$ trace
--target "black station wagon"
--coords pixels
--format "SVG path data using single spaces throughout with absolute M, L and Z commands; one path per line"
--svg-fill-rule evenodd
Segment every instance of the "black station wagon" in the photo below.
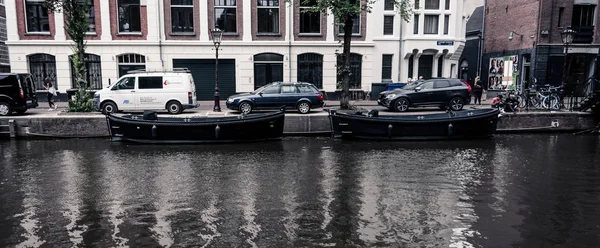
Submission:
M 248 114 L 254 110 L 273 109 L 278 109 L 282 107 L 297 109 L 300 113 L 304 114 L 309 113 L 312 108 L 320 108 L 324 106 L 323 96 L 319 90 L 312 84 L 303 82 L 275 82 L 257 89 L 253 92 L 234 95 L 228 98 L 226 104 L 227 108 L 238 111 L 244 114 Z

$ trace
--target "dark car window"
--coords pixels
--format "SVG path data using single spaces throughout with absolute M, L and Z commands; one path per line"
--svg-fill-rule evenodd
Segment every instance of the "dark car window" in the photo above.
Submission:
M 435 82 L 431 82 L 432 81 L 428 82 L 424 82 L 424 83 L 420 85 L 421 89 L 421 90 L 428 89 L 433 89 L 434 84 L 433 83 Z
M 139 77 L 138 79 L 139 83 L 138 88 L 141 89 L 162 89 L 163 87 L 163 82 L 162 77 L 158 76 L 160 77 Z
M 318 93 L 318 90 L 316 88 L 312 87 L 309 85 L 298 85 L 298 90 L 303 93 Z
M 459 81 L 451 81 L 450 83 L 452 87 L 461 86 L 465 85 L 461 82 Z
M 278 94 L 279 92 L 279 85 L 272 85 L 265 88 L 265 89 L 260 92 L 263 94 Z
M 128 77 L 124 78 L 116 84 L 116 86 L 112 89 L 115 90 L 121 90 L 134 89 L 135 85 L 135 77 Z
M 293 85 L 282 85 L 281 88 L 281 93 L 284 94 L 292 94 L 297 93 L 296 87 Z
M 435 81 L 434 85 L 436 89 L 443 88 L 447 88 L 451 85 L 450 84 L 448 81 L 444 80 L 437 80 L 439 81 Z

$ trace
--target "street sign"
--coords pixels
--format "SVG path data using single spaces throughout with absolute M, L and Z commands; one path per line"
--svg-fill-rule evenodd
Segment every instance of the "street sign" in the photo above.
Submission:
M 454 45 L 454 41 L 437 41 L 437 45 L 440 46 L 452 46 Z

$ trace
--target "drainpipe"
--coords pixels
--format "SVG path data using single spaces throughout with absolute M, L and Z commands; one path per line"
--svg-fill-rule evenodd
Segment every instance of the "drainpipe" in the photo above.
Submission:
M 481 76 L 481 72 L 482 66 L 484 49 L 485 45 L 484 46 L 485 34 L 485 29 L 487 5 L 487 0 L 484 0 L 483 18 L 481 32 L 481 36 L 479 39 L 480 46 L 479 49 L 478 65 L 477 72 L 477 76 Z
M 292 80 L 292 68 L 291 70 L 292 64 L 291 56 L 292 52 L 292 35 L 291 35 L 293 31 L 291 25 L 293 19 L 295 19 L 291 15 L 293 4 L 291 0 L 288 4 L 288 11 L 287 9 L 288 15 L 288 72 L 289 70 L 288 81 L 291 82 Z
M 402 53 L 402 46 L 403 28 L 403 20 L 404 19 L 400 18 L 400 22 L 399 39 L 399 50 L 398 57 L 399 61 L 398 66 L 398 82 L 396 83 L 401 83 L 402 67 L 402 62 L 403 58 Z
M 162 10 L 160 4 L 160 0 L 157 0 L 158 17 L 159 23 L 159 28 L 158 32 L 159 38 L 158 45 L 159 43 L 159 53 L 161 64 L 161 69 L 164 70 L 163 50 L 162 47 L 162 34 L 163 30 L 162 17 Z

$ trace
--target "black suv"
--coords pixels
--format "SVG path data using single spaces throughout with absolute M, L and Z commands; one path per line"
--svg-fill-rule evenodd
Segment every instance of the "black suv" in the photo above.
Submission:
M 470 87 L 458 79 L 437 78 L 409 84 L 402 88 L 389 91 L 381 92 L 377 100 L 378 104 L 386 107 L 393 111 L 397 111 L 402 112 L 407 111 L 410 107 L 423 106 L 437 106 L 444 110 L 447 107 L 454 111 L 461 110 L 466 103 L 470 102 Z
M 10 115 L 14 112 L 19 113 L 24 113 L 30 108 L 34 108 L 38 106 L 38 102 L 33 81 L 31 75 L 27 73 L 0 73 L 0 116 L 5 116 Z

